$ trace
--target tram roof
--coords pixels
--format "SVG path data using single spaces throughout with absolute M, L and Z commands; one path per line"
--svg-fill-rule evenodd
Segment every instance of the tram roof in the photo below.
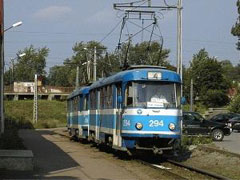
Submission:
M 90 86 L 90 90 L 93 89 L 97 88 L 110 84 L 118 82 L 138 81 L 157 81 L 172 82 L 181 83 L 180 75 L 175 72 L 170 70 L 157 68 L 144 68 L 142 69 L 134 69 L 123 71 L 111 76 L 98 81 L 94 83 Z M 148 72 L 160 72 L 161 74 L 161 79 L 156 80 L 154 79 L 148 79 Z
M 67 99 L 70 99 L 78 95 L 83 94 L 88 94 L 89 90 L 89 87 L 87 86 L 83 86 L 85 87 L 81 87 L 75 90 L 69 95 Z

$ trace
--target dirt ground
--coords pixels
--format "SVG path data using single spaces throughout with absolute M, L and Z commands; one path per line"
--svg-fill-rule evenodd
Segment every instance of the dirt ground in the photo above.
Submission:
M 230 155 L 217 152 L 212 152 L 200 150 L 201 149 L 197 148 L 192 151 L 190 158 L 189 158 L 185 161 L 183 161 L 184 163 L 185 164 L 212 172 L 216 173 L 216 174 L 224 176 L 233 179 L 240 179 L 240 158 L 235 156 Z M 212 145 L 209 146 L 212 147 Z

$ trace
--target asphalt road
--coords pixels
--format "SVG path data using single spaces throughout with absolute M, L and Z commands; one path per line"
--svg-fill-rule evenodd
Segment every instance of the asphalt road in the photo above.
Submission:
M 159 171 L 130 160 L 121 160 L 112 153 L 103 152 L 89 144 L 83 144 L 71 141 L 67 138 L 59 135 L 50 130 L 20 130 L 19 134 L 27 148 L 33 151 L 34 157 L 34 171 L 28 172 L 7 172 L 0 174 L 0 179 L 10 178 L 11 179 L 66 179 L 99 180 L 134 180 L 138 179 L 142 180 L 147 179 L 154 179 L 163 178 L 163 176 L 159 175 Z
M 222 142 L 215 142 L 215 145 L 226 150 L 231 152 L 240 154 L 240 133 L 234 132 L 229 136 L 225 136 Z

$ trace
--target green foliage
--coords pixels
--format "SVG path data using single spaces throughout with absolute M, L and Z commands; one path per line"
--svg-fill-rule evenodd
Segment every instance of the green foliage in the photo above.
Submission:
M 235 97 L 231 102 L 229 106 L 229 110 L 232 112 L 236 113 L 240 113 L 240 95 L 239 95 Z
M 229 103 L 229 99 L 225 92 L 219 89 L 211 89 L 207 90 L 206 94 L 202 96 L 203 103 L 204 101 L 208 106 L 209 107 L 220 107 L 225 105 Z
M 182 146 L 198 145 L 203 144 L 208 144 L 212 143 L 212 139 L 211 137 L 195 136 L 183 136 L 182 141 Z
M 44 70 L 46 66 L 46 59 L 48 55 L 49 51 L 49 49 L 45 47 L 43 48 L 35 49 L 32 44 L 29 48 L 25 48 L 23 51 L 19 51 L 18 54 L 26 53 L 26 55 L 17 59 L 17 62 L 14 67 L 14 75 L 13 77 L 14 81 L 28 82 L 28 81 L 32 82 L 34 79 L 34 74 L 36 74 L 36 73 L 42 76 L 45 76 L 46 74 L 45 70 Z
M 200 102 L 196 102 L 193 107 L 194 111 L 195 112 L 199 112 L 197 113 L 204 114 L 206 112 L 207 108 L 207 107 Z M 189 111 L 190 109 L 190 104 L 187 104 L 183 106 L 183 111 Z
M 214 58 L 209 57 L 207 51 L 206 53 L 205 49 L 201 49 L 198 53 L 193 56 L 193 59 L 191 63 L 187 78 L 193 78 L 194 94 L 195 99 L 196 97 L 203 102 L 203 104 L 209 107 L 217 107 L 221 106 L 226 105 L 229 101 L 227 96 L 228 90 L 231 86 L 231 85 L 230 81 L 225 78 L 222 66 L 223 65 Z M 184 88 L 190 88 L 190 84 L 187 84 L 187 87 Z M 184 81 L 188 83 L 189 83 L 189 79 Z
M 80 71 L 79 80 L 80 84 L 84 84 L 89 83 L 92 79 L 92 71 L 94 55 L 94 48 L 96 45 L 97 53 L 97 78 L 110 76 L 112 74 L 121 71 L 119 59 L 120 58 L 122 62 L 128 56 L 128 65 L 159 65 L 164 66 L 170 69 L 175 70 L 175 68 L 168 63 L 167 59 L 169 55 L 170 50 L 162 49 L 158 42 L 154 42 L 150 43 L 146 42 L 134 45 L 130 44 L 129 54 L 126 53 L 127 49 L 127 44 L 124 44 L 118 53 L 106 53 L 106 47 L 98 42 L 94 41 L 89 42 L 85 43 L 84 42 L 76 43 L 73 48 L 74 55 L 70 58 L 64 61 L 64 65 L 60 66 L 55 66 L 51 68 L 48 78 L 48 82 L 50 85 L 61 86 L 75 86 L 76 72 L 76 66 L 79 65 L 80 67 Z M 87 77 L 87 61 L 90 61 L 91 73 L 91 78 L 90 81 Z
M 144 42 L 133 45 L 131 43 L 129 50 L 128 58 L 126 57 L 127 55 L 127 44 L 124 44 L 121 50 L 120 56 L 122 61 L 127 58 L 128 60 L 128 64 L 131 65 L 151 65 L 168 66 L 166 67 L 170 66 L 169 62 L 167 62 L 167 58 L 169 57 L 170 50 L 168 49 L 162 49 L 161 45 L 158 42 L 154 41 L 149 44 L 149 42 Z
M 48 84 L 55 86 L 58 86 L 69 87 L 74 85 L 74 80 L 73 78 L 75 74 L 73 74 L 75 73 L 71 70 L 74 69 L 69 66 L 61 65 L 63 66 L 55 66 L 51 68 L 50 69 L 49 75 L 48 78 Z
M 238 50 L 240 50 L 240 0 L 238 0 L 236 4 L 238 9 L 238 16 L 237 20 L 238 19 L 234 26 L 232 27 L 231 32 L 233 36 L 237 36 L 238 38 L 238 42 L 236 44 Z
M 16 124 L 20 128 L 47 128 L 64 127 L 66 124 L 66 102 L 55 101 L 39 100 L 38 105 L 38 121 L 37 125 L 32 123 L 33 111 L 33 101 L 31 100 L 23 100 L 21 101 L 5 101 L 5 105 L 6 117 L 12 122 Z

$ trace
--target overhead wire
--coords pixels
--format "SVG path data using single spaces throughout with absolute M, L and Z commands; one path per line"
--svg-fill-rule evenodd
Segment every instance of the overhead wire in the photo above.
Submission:
M 144 30 L 150 27 L 153 23 L 150 24 L 142 29 L 131 36 L 132 37 L 134 37 L 140 33 Z M 124 40 L 127 41 L 129 39 Z
M 102 39 L 100 42 L 101 43 L 108 37 L 113 33 L 111 32 L 114 32 L 119 25 L 122 21 L 123 20 L 119 21 L 113 29 L 103 38 Z

